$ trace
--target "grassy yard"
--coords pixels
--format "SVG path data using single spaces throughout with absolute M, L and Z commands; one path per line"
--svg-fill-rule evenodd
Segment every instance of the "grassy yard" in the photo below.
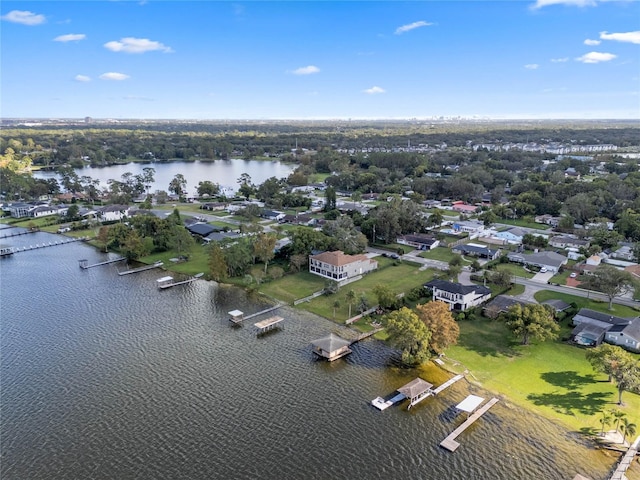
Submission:
M 536 274 L 533 272 L 529 272 L 524 269 L 521 265 L 510 263 L 505 263 L 503 264 L 499 264 L 496 266 L 496 270 L 503 271 L 508 271 L 512 275 L 527 278 L 531 278 Z
M 483 387 L 506 396 L 510 401 L 548 417 L 559 421 L 575 431 L 600 430 L 598 420 L 600 411 L 618 408 L 624 411 L 633 423 L 640 424 L 640 395 L 625 392 L 623 396 L 624 406 L 617 407 L 617 390 L 614 384 L 607 383 L 605 375 L 595 373 L 585 358 L 585 350 L 555 341 L 523 346 L 512 337 L 502 322 L 497 320 L 477 319 L 460 322 L 461 334 L 458 345 L 447 350 L 447 363 L 453 370 L 461 372 L 468 368 L 471 374 L 468 378 L 477 380 Z
M 448 263 L 452 259 L 459 255 L 452 252 L 449 248 L 443 247 L 436 247 L 434 249 L 420 253 L 420 257 L 429 259 L 442 261 Z
M 434 272 L 430 270 L 420 271 L 414 264 L 401 263 L 397 264 L 387 259 L 379 259 L 380 268 L 366 275 L 360 280 L 341 288 L 338 293 L 328 296 L 320 296 L 307 303 L 302 303 L 299 307 L 324 317 L 341 323 L 349 317 L 349 306 L 345 298 L 346 292 L 352 289 L 356 292 L 356 303 L 364 293 L 370 306 L 377 305 L 377 299 L 373 292 L 373 288 L 379 284 L 387 286 L 395 293 L 409 292 L 413 288 L 422 285 L 433 278 Z M 336 309 L 336 316 L 333 315 L 333 304 L 337 299 L 341 306 Z M 352 304 L 352 316 L 357 315 L 356 304 Z
M 540 303 L 550 299 L 560 299 L 568 303 L 576 303 L 578 309 L 583 308 L 588 308 L 593 310 L 611 314 L 616 316 L 627 317 L 633 317 L 638 315 L 640 311 L 639 309 L 613 303 L 613 310 L 608 310 L 608 302 L 590 299 L 582 297 L 546 290 L 541 290 L 534 294 L 534 298 Z
M 552 227 L 548 226 L 550 225 L 540 223 L 536 223 L 531 217 L 527 217 L 520 219 L 506 219 L 500 218 L 496 223 L 504 224 L 523 227 L 536 229 L 541 230 L 546 230 Z
M 177 258 L 180 254 L 174 251 L 169 251 L 153 254 L 140 258 L 139 261 L 146 264 L 151 264 L 157 261 L 162 261 L 164 264 L 163 268 L 173 272 L 182 273 L 188 275 L 194 275 L 202 272 L 206 273 L 209 272 L 208 261 L 208 251 L 201 245 L 194 245 L 188 253 L 189 258 L 188 261 L 176 263 L 170 261 L 171 258 Z
M 305 297 L 324 288 L 325 282 L 323 278 L 308 272 L 301 272 L 294 274 L 285 276 L 279 279 L 264 283 L 259 286 L 259 291 L 269 296 L 291 304 L 294 300 Z

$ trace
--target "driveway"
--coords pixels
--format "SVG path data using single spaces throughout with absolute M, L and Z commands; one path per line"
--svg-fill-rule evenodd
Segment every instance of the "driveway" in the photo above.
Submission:
M 547 284 L 551 278 L 556 274 L 553 272 L 549 271 L 544 273 L 540 272 L 536 273 L 532 279 L 530 279 L 536 282 Z

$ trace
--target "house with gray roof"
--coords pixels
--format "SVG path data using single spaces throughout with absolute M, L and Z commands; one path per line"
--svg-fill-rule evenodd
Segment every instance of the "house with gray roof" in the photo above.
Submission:
M 433 300 L 443 301 L 449 305 L 450 310 L 463 311 L 481 304 L 486 301 L 491 297 L 491 290 L 486 287 L 478 285 L 465 285 L 438 279 L 434 279 L 424 284 L 424 287 L 431 291 Z
M 396 242 L 400 244 L 408 245 L 420 250 L 431 250 L 439 246 L 439 240 L 435 239 L 433 236 L 421 234 L 408 234 L 397 237 Z
M 483 315 L 489 318 L 497 318 L 500 314 L 507 313 L 512 306 L 517 305 L 525 306 L 531 304 L 532 302 L 505 295 L 498 295 L 489 302 L 483 307 Z
M 513 227 L 495 234 L 495 237 L 506 241 L 512 244 L 522 244 L 523 238 L 526 233 L 524 230 L 518 227 Z
M 528 254 L 513 252 L 515 253 L 509 253 L 507 257 L 509 261 L 523 264 L 527 266 L 532 266 L 540 268 L 545 268 L 549 271 L 555 273 L 559 271 L 560 267 L 566 264 L 569 258 L 554 252 L 548 251 L 542 251 L 536 253 Z
M 493 260 L 499 256 L 500 252 L 499 250 L 491 249 L 485 246 L 472 244 L 460 244 L 452 248 L 452 252 L 464 255 L 476 257 L 484 259 Z
M 608 343 L 613 344 L 634 352 L 640 352 L 640 317 L 619 317 L 610 314 L 583 308 L 573 317 L 573 323 L 575 327 L 571 334 L 572 340 L 581 345 L 596 346 L 600 344 L 604 341 Z

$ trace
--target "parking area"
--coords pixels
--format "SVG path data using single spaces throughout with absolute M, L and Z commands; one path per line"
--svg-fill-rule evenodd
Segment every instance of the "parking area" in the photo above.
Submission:
M 546 271 L 548 272 L 540 272 L 536 273 L 532 279 L 534 281 L 547 284 L 551 278 L 555 275 L 555 273 L 550 271 Z

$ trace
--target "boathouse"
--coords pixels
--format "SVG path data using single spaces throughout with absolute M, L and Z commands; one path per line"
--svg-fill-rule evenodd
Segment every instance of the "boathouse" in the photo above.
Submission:
M 314 348 L 313 351 L 318 355 L 330 361 L 332 361 L 342 357 L 352 352 L 353 351 L 349 348 L 350 342 L 332 333 L 331 334 L 311 342 Z
M 408 408 L 412 408 L 411 407 L 432 394 L 432 384 L 418 377 L 400 388 L 398 388 L 398 392 L 402 393 L 405 397 L 409 398 L 410 402 Z
M 279 327 L 279 324 L 285 319 L 280 316 L 273 316 L 261 321 L 254 324 L 254 326 L 257 330 L 258 334 L 262 334 Z
M 244 319 L 244 314 L 242 311 L 238 310 L 233 310 L 229 312 L 228 313 L 230 317 L 229 320 L 236 324 L 241 323 Z
M 173 282 L 173 277 L 171 276 L 165 276 L 161 278 L 156 280 L 158 288 L 161 289 L 169 287 Z

